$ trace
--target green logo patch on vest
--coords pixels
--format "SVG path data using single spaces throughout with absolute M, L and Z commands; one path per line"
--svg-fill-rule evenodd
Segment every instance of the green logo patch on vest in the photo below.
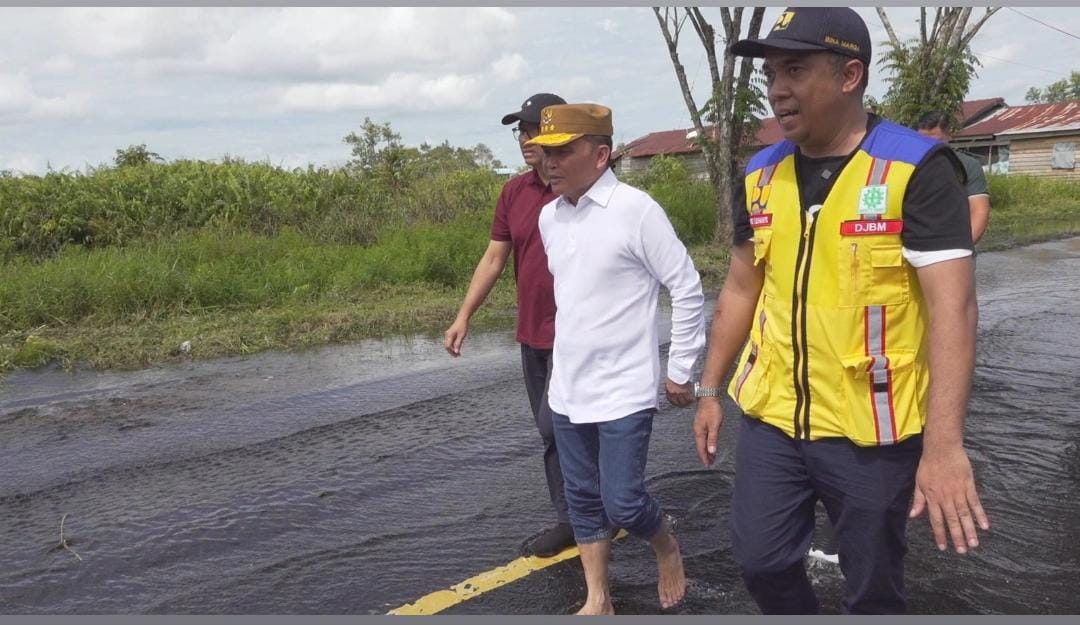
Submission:
M 859 201 L 858 212 L 861 215 L 881 215 L 885 214 L 887 206 L 887 185 L 869 185 L 862 188 Z

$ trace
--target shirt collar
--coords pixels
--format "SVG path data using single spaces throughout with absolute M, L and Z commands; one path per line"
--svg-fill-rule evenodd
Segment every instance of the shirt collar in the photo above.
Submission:
M 590 201 L 606 208 L 619 182 L 610 167 L 606 167 L 604 172 L 582 196 L 578 201 L 578 206 L 580 206 L 583 200 L 587 198 Z M 559 207 L 572 206 L 563 196 L 559 196 Z
M 545 188 L 549 185 L 543 181 L 536 169 L 530 168 L 528 172 L 524 175 L 527 177 L 527 182 L 532 185 Z

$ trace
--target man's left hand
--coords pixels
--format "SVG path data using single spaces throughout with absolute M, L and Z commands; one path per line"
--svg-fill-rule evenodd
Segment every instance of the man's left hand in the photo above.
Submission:
M 677 384 L 669 378 L 665 382 L 666 395 L 669 402 L 673 405 L 679 407 L 687 407 L 695 401 L 693 383 L 689 381 L 683 384 Z
M 927 511 L 936 545 L 943 551 L 947 549 L 947 531 L 958 554 L 965 554 L 967 549 L 979 546 L 975 523 L 984 531 L 989 530 L 989 521 L 977 494 L 974 476 L 968 456 L 962 446 L 953 446 L 943 450 L 925 450 L 917 470 L 914 500 L 909 517 L 915 518 Z

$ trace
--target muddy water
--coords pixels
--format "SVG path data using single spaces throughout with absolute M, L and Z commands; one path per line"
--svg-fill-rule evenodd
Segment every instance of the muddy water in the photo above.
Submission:
M 513 559 L 522 538 L 551 521 L 535 433 L 522 387 L 517 347 L 509 333 L 470 337 L 464 358 L 451 360 L 431 338 L 376 341 L 291 354 L 269 354 L 119 373 L 15 372 L 0 388 L 0 613 L 380 613 Z M 969 447 L 994 528 L 978 552 L 965 558 L 935 552 L 924 521 L 912 523 L 908 576 L 911 610 L 926 613 L 1080 613 L 1080 451 L 1080 238 L 978 257 L 980 315 L 978 366 L 968 432 Z M 649 468 L 651 487 L 677 521 L 691 583 L 685 613 L 743 613 L 756 611 L 738 580 L 726 531 L 732 467 L 722 460 L 719 470 L 702 471 L 692 450 L 691 413 L 663 403 L 655 424 Z M 564 613 L 584 599 L 579 563 L 571 560 L 452 608 L 455 613 Z M 617 543 L 611 568 L 617 609 L 625 613 L 656 613 L 654 570 L 646 545 L 627 539 Z M 838 610 L 841 579 L 835 566 L 812 562 L 826 610 Z M 721 439 L 722 455 L 731 453 L 731 427 Z M 68 550 L 58 546 L 63 515 Z

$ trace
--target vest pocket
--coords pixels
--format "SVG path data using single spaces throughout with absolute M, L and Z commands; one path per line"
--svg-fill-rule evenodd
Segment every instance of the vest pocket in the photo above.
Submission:
M 744 412 L 749 415 L 761 416 L 761 411 L 768 402 L 770 388 L 768 373 L 771 367 L 772 351 L 766 344 L 759 345 L 751 343 L 749 355 L 745 362 L 741 362 L 732 379 L 730 390 L 732 397 Z
M 910 300 L 908 273 L 902 254 L 902 246 L 894 243 L 874 243 L 868 240 L 853 240 L 849 238 L 842 241 L 839 256 L 839 306 L 845 307 L 880 306 L 902 304 Z
M 847 407 L 845 418 L 851 420 L 843 425 L 850 438 L 863 445 L 891 444 L 913 432 L 907 431 L 914 427 L 918 428 L 919 423 L 909 423 L 909 411 L 912 405 L 917 405 L 918 387 L 914 353 L 906 350 L 892 350 L 888 355 L 875 355 L 859 354 L 841 358 L 844 369 L 841 387 L 844 394 L 844 403 Z
M 773 234 L 771 228 L 762 227 L 755 230 L 753 239 L 754 249 L 754 261 L 755 267 L 759 262 L 768 261 L 768 255 L 771 244 L 771 239 Z

